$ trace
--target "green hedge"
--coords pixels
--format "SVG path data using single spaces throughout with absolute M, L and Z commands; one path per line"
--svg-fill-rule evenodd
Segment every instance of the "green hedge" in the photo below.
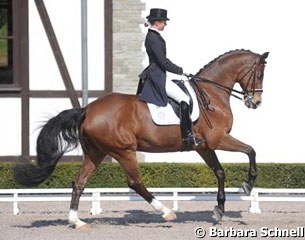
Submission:
M 139 163 L 142 179 L 148 187 L 217 187 L 217 181 L 211 169 L 208 168 L 207 165 L 198 163 Z M 256 187 L 271 188 L 305 188 L 305 164 L 290 164 L 260 163 L 258 166 L 258 177 L 256 183 Z M 92 177 L 86 187 L 127 187 L 126 178 L 120 166 L 115 163 L 107 163 L 102 165 Z M 81 163 L 59 163 L 52 177 L 39 186 L 39 188 L 70 188 L 72 182 L 80 169 Z M 240 187 L 243 181 L 247 179 L 248 171 L 248 163 L 235 163 L 233 164 L 223 164 L 226 175 L 225 187 Z M 5 163 L 0 163 L 0 188 L 23 188 L 13 181 L 12 176 L 12 168 L 13 164 Z
M 0 55 L 7 54 L 7 41 L 0 41 Z M 5 24 L 1 26 L 1 22 L 0 24 L 0 36 L 6 36 L 7 34 L 7 24 Z

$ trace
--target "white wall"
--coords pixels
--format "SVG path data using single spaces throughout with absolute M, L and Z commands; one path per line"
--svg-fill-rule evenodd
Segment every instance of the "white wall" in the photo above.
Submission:
M 81 1 L 69 0 L 44 0 L 45 4 L 66 63 L 73 83 L 76 90 L 81 90 L 82 86 L 81 71 Z M 30 90 L 65 90 L 64 85 L 39 15 L 34 1 L 29 1 L 29 32 Z M 88 72 L 88 80 L 89 90 L 104 90 L 104 1 L 100 0 L 88 0 L 88 63 L 89 67 Z M 21 99 L 0 98 L 0 109 L 7 114 L 0 118 L 0 155 L 21 155 Z M 50 99 L 46 98 L 38 99 L 30 99 L 30 154 L 35 154 L 37 130 L 46 120 L 64 110 L 72 107 L 69 99 Z M 80 153 L 77 150 L 75 154 Z
M 74 86 L 76 90 L 82 90 L 81 67 L 81 1 L 75 2 L 75 0 L 44 0 L 49 15 L 63 55 Z M 41 21 L 38 14 L 34 1 L 30 1 L 30 85 L 30 90 L 65 90 L 63 82 Z M 89 90 L 104 90 L 104 1 L 98 0 L 90 0 L 88 3 L 88 84 Z M 72 107 L 69 99 L 31 99 L 30 104 L 30 154 L 36 155 L 36 141 L 38 133 L 37 129 L 47 120 L 57 114 L 61 111 Z M 80 154 L 79 150 L 68 154 Z M 78 100 L 81 104 L 81 99 Z
M 0 107 L 1 111 L 0 124 L 0 155 L 7 155 L 7 156 L 11 155 L 13 156 L 21 154 L 21 100 L 17 98 L 0 98 Z
M 61 49 L 75 88 L 80 91 L 82 86 L 81 81 L 81 1 L 77 2 L 74 0 L 44 0 L 45 4 Z M 34 1 L 29 1 L 29 7 L 30 17 L 29 22 L 30 50 L 30 86 L 31 90 L 65 90 L 64 85 L 59 72 L 45 32 L 37 10 Z M 90 0 L 88 3 L 88 41 L 89 89 L 104 90 L 104 1 L 98 0 Z
M 206 64 L 221 54 L 231 50 L 244 48 L 260 54 L 269 51 L 270 53 L 265 71 L 263 101 L 261 108 L 254 110 L 247 109 L 242 102 L 233 98 L 231 100 L 234 115 L 233 136 L 253 146 L 257 153 L 257 162 L 305 162 L 304 141 L 305 126 L 304 101 L 303 96 L 305 81 L 304 72 L 305 36 L 303 32 L 305 18 L 302 0 L 287 1 L 289 0 L 270 1 L 258 0 L 254 1 L 238 0 L 190 0 L 186 1 L 164 0 L 141 0 L 147 4 L 147 10 L 142 14 L 145 18 L 149 13 L 149 9 L 153 7 L 167 8 L 170 20 L 162 35 L 166 39 L 168 56 L 175 63 L 182 66 L 186 72 L 195 73 Z M 188 161 L 192 160 L 201 161 L 199 156 L 195 153 L 180 153 L 176 154 L 146 154 L 146 161 L 160 161 L 169 160 Z M 240 153 L 217 152 L 221 162 L 231 162 L 248 161 L 246 156 Z

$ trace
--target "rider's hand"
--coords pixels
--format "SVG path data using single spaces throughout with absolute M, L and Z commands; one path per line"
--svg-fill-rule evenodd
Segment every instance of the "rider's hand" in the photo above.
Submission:
M 185 73 L 181 74 L 189 79 L 193 78 L 195 76 L 193 74 Z

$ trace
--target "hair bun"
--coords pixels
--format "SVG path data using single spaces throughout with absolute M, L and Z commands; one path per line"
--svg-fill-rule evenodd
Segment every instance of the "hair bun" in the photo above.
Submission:
M 151 25 L 147 20 L 144 24 L 145 27 L 149 27 Z

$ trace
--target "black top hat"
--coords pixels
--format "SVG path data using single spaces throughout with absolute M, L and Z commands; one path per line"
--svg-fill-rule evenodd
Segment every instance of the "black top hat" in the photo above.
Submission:
M 170 20 L 167 17 L 167 10 L 158 8 L 153 8 L 151 9 L 150 10 L 150 15 L 146 17 L 149 20 Z

